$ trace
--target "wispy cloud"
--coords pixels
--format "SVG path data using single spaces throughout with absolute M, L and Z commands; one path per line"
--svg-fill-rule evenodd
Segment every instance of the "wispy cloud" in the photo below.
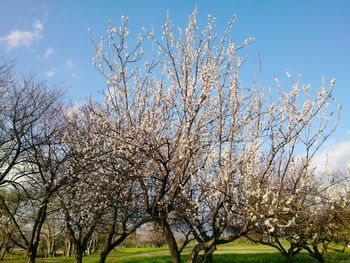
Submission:
M 72 59 L 70 58 L 68 59 L 67 59 L 65 63 L 65 67 L 68 69 L 73 69 L 74 68 L 74 64 Z
M 313 165 L 317 167 L 321 171 L 345 171 L 350 168 L 350 141 L 342 141 L 344 142 L 335 143 L 327 146 L 327 148 L 315 156 L 313 160 Z
M 56 73 L 57 73 L 55 69 L 50 69 L 50 70 L 46 72 L 46 77 L 50 78 L 56 75 Z
M 76 72 L 73 72 L 72 75 L 73 78 L 78 80 L 81 81 L 82 79 L 81 75 L 80 77 Z
M 0 42 L 5 43 L 7 49 L 12 49 L 20 47 L 28 47 L 32 45 L 35 42 L 39 40 L 44 36 L 42 36 L 42 32 L 44 29 L 44 25 L 39 20 L 35 20 L 32 27 L 33 27 L 31 31 L 18 30 L 18 29 L 12 31 L 6 35 L 1 37 L 0 38 Z
M 43 55 L 44 58 L 48 58 L 51 57 L 51 56 L 54 52 L 53 48 L 49 47 L 48 47 Z
M 36 19 L 33 24 L 34 33 L 35 32 L 41 32 L 44 28 L 43 24 L 37 19 Z

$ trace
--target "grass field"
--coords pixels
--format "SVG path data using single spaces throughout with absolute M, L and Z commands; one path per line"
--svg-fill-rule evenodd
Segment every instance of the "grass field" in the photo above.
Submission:
M 243 244 L 226 245 L 220 246 L 214 255 L 214 263 L 270 263 L 285 262 L 284 258 L 274 249 L 267 246 Z M 107 263 L 164 263 L 171 262 L 168 249 L 166 247 L 160 248 L 120 248 L 117 250 L 112 252 L 107 259 Z M 350 251 L 343 253 L 331 253 L 326 258 L 326 262 L 333 262 L 350 263 Z M 75 262 L 73 257 L 57 257 L 55 258 L 38 258 L 36 262 L 43 263 L 73 263 Z M 5 263 L 26 263 L 22 253 L 8 255 L 2 262 Z M 312 263 L 317 262 L 306 253 L 301 253 L 295 257 L 295 263 Z M 84 256 L 83 263 L 97 263 L 100 255 L 96 253 L 85 257 Z M 190 249 L 188 249 L 184 251 L 183 255 L 184 263 Z

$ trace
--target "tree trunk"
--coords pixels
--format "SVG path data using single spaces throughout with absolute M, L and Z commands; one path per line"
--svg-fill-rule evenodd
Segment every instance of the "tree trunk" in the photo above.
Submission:
M 110 247 L 107 247 L 109 248 L 106 248 L 101 252 L 100 257 L 99 263 L 105 263 L 106 259 L 108 255 L 112 250 L 114 248 Z
M 205 242 L 199 243 L 194 246 L 190 254 L 187 262 L 189 263 L 193 263 L 197 262 L 198 254 L 199 256 L 200 251 L 204 250 L 204 254 L 201 258 L 200 262 L 208 263 L 212 263 L 213 261 L 213 254 L 216 249 L 215 241 L 216 240 L 212 239 Z
M 51 245 L 50 257 L 53 258 L 55 257 L 56 251 L 57 247 L 56 249 L 56 243 L 54 239 L 53 238 Z
M 0 258 L 0 260 L 3 260 L 6 253 L 6 250 L 4 250 L 1 255 Z
M 294 257 L 294 255 L 290 254 L 284 254 L 285 258 L 286 258 L 286 262 L 289 263 L 293 263 Z
M 75 249 L 75 255 L 76 263 L 82 263 L 83 253 L 84 255 L 84 249 L 81 247 L 76 246 Z
M 51 251 L 51 243 L 48 237 L 46 241 L 47 243 L 47 257 L 50 257 Z
M 318 253 L 313 256 L 317 259 L 317 261 L 320 263 L 325 263 L 325 261 L 323 257 L 324 256 Z
M 30 263 L 34 263 L 37 255 L 37 252 L 40 240 L 40 235 L 43 224 L 46 218 L 47 212 L 48 197 L 43 202 L 41 207 L 38 212 L 37 217 L 34 224 L 32 234 L 27 251 L 27 262 Z
M 216 247 L 214 244 L 212 247 L 205 249 L 204 260 L 205 263 L 212 263 L 213 261 L 213 254 L 216 249 Z
M 3 251 L 0 257 L 0 260 L 4 260 L 3 259 L 7 252 L 8 253 L 9 253 L 13 250 L 14 246 L 10 241 L 6 241 L 8 242 L 6 243 Z
M 1 256 L 0 254 L 0 259 L 1 261 L 4 257 L 6 253 L 6 247 L 5 242 L 7 241 L 3 241 L 0 246 L 0 250 Z M 1 252 L 2 250 L 3 248 L 3 252 Z
M 66 257 L 70 257 L 72 252 L 72 242 L 70 238 L 69 237 L 66 241 L 65 248 L 66 248 L 65 255 Z
M 314 253 L 314 257 L 318 260 L 319 263 L 323 263 L 325 262 L 323 256 L 322 252 L 321 254 L 318 248 L 317 243 L 315 244 L 313 244 Z
M 161 227 L 164 232 L 167 242 L 171 255 L 172 263 L 181 263 L 181 259 L 180 252 L 177 245 L 176 241 L 169 224 L 168 223 L 165 218 L 161 218 L 159 221 Z
M 30 245 L 27 251 L 27 263 L 35 263 L 37 251 L 37 246 L 33 245 Z
M 118 239 L 113 242 L 112 241 L 114 235 L 112 234 L 110 234 L 106 245 L 105 246 L 104 250 L 101 252 L 100 257 L 100 263 L 105 263 L 105 261 L 107 257 L 112 250 L 123 242 L 128 236 L 128 234 L 124 233 L 118 238 Z
M 193 247 L 191 252 L 187 261 L 187 263 L 195 263 L 199 253 L 202 249 L 202 244 L 200 243 L 198 244 L 197 244 Z
M 309 253 L 313 258 L 318 259 L 316 260 L 320 263 L 324 263 L 325 261 L 323 257 L 323 256 L 318 249 L 317 243 L 312 245 L 312 248 L 311 248 L 307 246 L 304 247 Z

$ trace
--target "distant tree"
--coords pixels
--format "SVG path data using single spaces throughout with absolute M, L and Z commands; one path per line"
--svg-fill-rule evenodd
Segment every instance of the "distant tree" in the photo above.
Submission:
M 43 227 L 41 235 L 41 240 L 46 250 L 46 256 L 49 257 L 55 257 L 58 249 L 64 249 L 64 234 L 63 234 L 65 229 L 64 226 L 64 221 L 61 215 L 55 210 L 53 210 L 48 216 L 45 221 Z
M 142 245 L 156 247 L 161 247 L 165 245 L 166 241 L 163 233 L 159 226 L 153 222 L 146 225 L 144 226 L 142 231 L 139 235 L 139 241 L 140 241 Z

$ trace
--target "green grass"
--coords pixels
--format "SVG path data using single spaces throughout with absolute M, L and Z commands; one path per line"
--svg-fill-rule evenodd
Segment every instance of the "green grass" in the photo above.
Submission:
M 217 251 L 214 254 L 214 263 L 276 263 L 285 262 L 284 258 L 273 248 L 267 246 L 251 244 L 229 244 L 218 247 Z M 120 248 L 112 252 L 107 259 L 107 263 L 166 263 L 171 262 L 168 249 L 166 247 L 160 248 L 153 248 L 145 247 L 143 248 Z M 345 253 L 337 253 L 333 252 L 326 258 L 326 262 L 350 263 L 350 250 Z M 37 263 L 75 263 L 74 257 L 60 257 L 52 258 L 38 258 Z M 23 257 L 23 253 L 17 252 L 19 253 L 8 255 L 6 256 L 4 261 L 0 262 L 1 263 L 25 263 L 26 261 Z M 306 253 L 301 253 L 295 257 L 295 263 L 312 263 L 317 262 Z M 85 257 L 84 256 L 83 263 L 96 263 L 99 259 L 99 252 Z M 186 249 L 184 252 L 183 261 L 185 261 L 190 250 Z

